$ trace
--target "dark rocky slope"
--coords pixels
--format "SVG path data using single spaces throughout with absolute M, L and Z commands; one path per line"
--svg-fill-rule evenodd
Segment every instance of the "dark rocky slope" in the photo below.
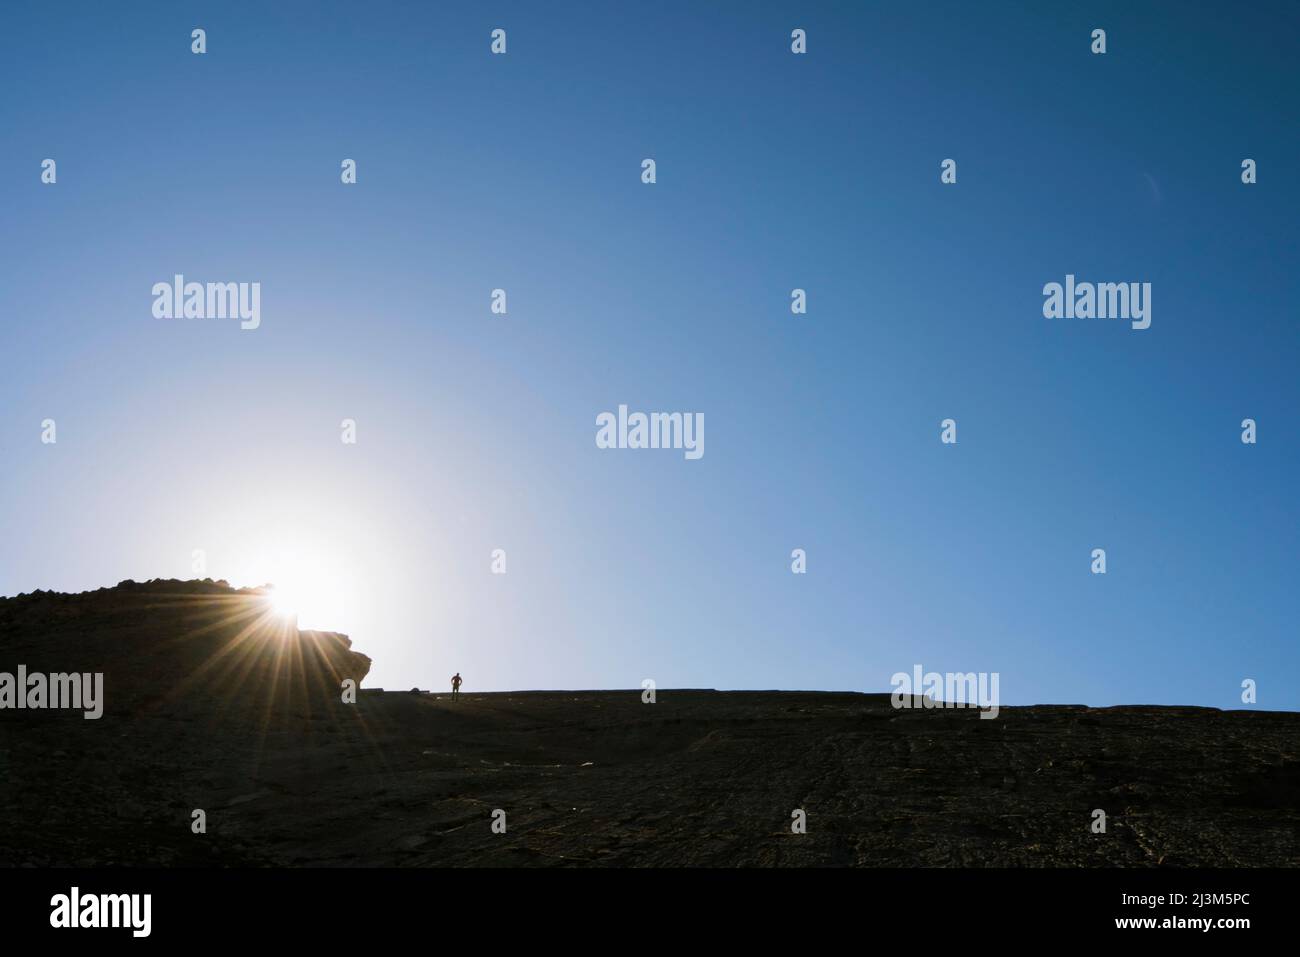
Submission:
M 0 670 L 106 671 L 107 713 L 96 722 L 75 713 L 0 711 L 0 865 L 784 865 L 1251 866 L 1300 864 L 1300 714 L 1195 708 L 1044 706 L 1004 709 L 995 721 L 964 711 L 894 711 L 886 695 L 790 692 L 660 691 L 655 705 L 642 704 L 639 691 L 471 694 L 454 704 L 444 695 L 364 691 L 354 706 L 338 700 L 341 676 L 363 677 L 370 663 L 337 634 L 291 632 L 259 618 L 263 597 L 212 583 L 152 582 L 72 596 L 41 594 L 0 601 Z M 789 833 L 794 808 L 807 812 L 808 834 Z M 1108 812 L 1107 834 L 1089 831 L 1096 807 Z M 191 833 L 191 812 L 207 814 L 207 834 Z M 507 833 L 492 833 L 492 811 L 506 811 Z

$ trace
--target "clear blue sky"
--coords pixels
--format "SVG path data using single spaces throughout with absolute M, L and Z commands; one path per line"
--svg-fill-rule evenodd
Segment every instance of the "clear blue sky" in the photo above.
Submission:
M 318 602 L 375 662 L 370 684 L 440 688 L 459 669 L 471 689 L 675 686 L 887 690 L 894 671 L 999 671 L 1003 703 L 1185 703 L 1238 708 L 1241 679 L 1258 680 L 1260 708 L 1300 708 L 1296 590 L 1300 127 L 1296 5 L 1168 4 L 368 4 L 283 3 L 26 4 L 3 11 L 0 178 L 3 350 L 0 354 L 0 593 L 90 589 L 126 578 L 189 577 L 193 549 L 206 550 L 209 576 L 253 585 L 268 566 L 329 582 Z M 196 281 L 260 281 L 263 325 L 153 318 L 150 286 L 179 272 Z M 707 454 L 596 449 L 595 416 L 622 403 L 644 411 L 703 411 Z M 1153 283 L 1152 326 L 1042 317 L 1042 286 L 1065 278 Z M 508 54 L 488 53 L 492 28 L 508 30 Z M 808 290 L 808 315 L 790 315 L 792 288 Z M 488 312 L 494 287 L 507 289 L 508 316 Z M 958 184 L 939 184 L 940 161 L 958 160 Z M 808 54 L 789 53 L 792 28 L 808 30 Z M 808 574 L 790 574 L 791 549 L 807 549 Z M 1259 421 L 1258 445 L 1239 441 L 1244 417 Z M 1090 54 L 1092 28 L 1108 30 L 1108 53 Z M 945 417 L 958 420 L 957 446 L 938 441 Z M 339 442 L 341 419 L 358 421 L 357 445 Z M 1259 162 L 1259 184 L 1240 183 L 1244 157 Z M 342 159 L 358 161 L 358 184 L 340 184 Z M 1107 549 L 1108 575 L 1088 571 L 1095 547 Z M 207 29 L 208 53 L 190 53 L 192 28 Z M 42 419 L 56 419 L 58 444 L 40 444 Z M 490 574 L 492 549 L 506 549 L 508 574 Z M 58 161 L 57 185 L 39 182 L 45 157 Z M 644 157 L 657 160 L 658 183 L 640 183 Z

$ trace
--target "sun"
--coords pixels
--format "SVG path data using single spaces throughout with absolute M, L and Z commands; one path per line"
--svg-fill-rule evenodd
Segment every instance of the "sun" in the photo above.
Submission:
M 300 612 L 301 602 L 294 588 L 277 584 L 269 593 L 272 612 L 276 615 L 287 619 L 297 619 Z
M 337 618 L 341 613 L 340 601 L 346 592 L 342 584 L 329 576 L 312 569 L 296 568 L 281 571 L 277 577 L 271 579 L 268 596 L 272 614 L 291 622 L 299 622 L 302 627 L 336 629 L 343 623 Z
M 322 630 L 345 633 L 356 624 L 356 610 L 364 604 L 364 579 L 348 555 L 328 544 L 305 538 L 306 544 L 295 546 L 264 546 L 248 560 L 234 563 L 238 573 L 227 580 L 263 590 L 266 615 L 285 624 L 290 629 Z

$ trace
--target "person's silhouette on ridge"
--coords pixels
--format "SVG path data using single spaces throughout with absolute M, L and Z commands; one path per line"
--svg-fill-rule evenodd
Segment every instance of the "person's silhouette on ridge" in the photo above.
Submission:
M 458 672 L 451 678 L 452 694 L 453 699 L 458 698 L 460 687 L 462 683 L 462 679 Z

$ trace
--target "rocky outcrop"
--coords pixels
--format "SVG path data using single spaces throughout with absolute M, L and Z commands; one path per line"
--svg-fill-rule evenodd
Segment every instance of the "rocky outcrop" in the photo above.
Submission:
M 70 595 L 41 591 L 0 600 L 0 674 L 103 674 L 101 716 L 86 721 L 83 710 L 0 709 L 0 865 L 245 865 L 267 863 L 268 846 L 247 822 L 260 816 L 280 784 L 268 775 L 268 762 L 328 753 L 329 745 L 363 733 L 357 707 L 342 702 L 341 685 L 348 677 L 360 683 L 370 669 L 370 658 L 353 650 L 347 635 L 302 630 L 272 610 L 266 589 L 235 589 L 225 582 L 154 580 Z M 210 832 L 198 836 L 190 829 L 196 809 L 208 815 Z
M 11 670 L 21 663 L 29 673 L 103 673 L 106 713 L 138 715 L 142 708 L 169 711 L 211 710 L 215 713 L 237 713 L 251 709 L 271 713 L 326 706 L 340 700 L 343 680 L 351 678 L 359 685 L 369 672 L 371 659 L 353 650 L 348 636 L 332 632 L 298 630 L 294 622 L 274 613 L 266 588 L 235 589 L 223 581 L 156 580 L 145 582 L 123 581 L 116 586 L 78 594 L 41 591 L 0 600 L 0 670 Z
M 372 660 L 368 656 L 351 650 L 352 642 L 348 636 L 340 633 L 321 631 L 299 631 L 300 640 L 306 643 L 313 643 L 318 646 L 318 654 L 326 660 L 333 662 L 339 678 L 352 678 L 359 687 L 371 668 Z

